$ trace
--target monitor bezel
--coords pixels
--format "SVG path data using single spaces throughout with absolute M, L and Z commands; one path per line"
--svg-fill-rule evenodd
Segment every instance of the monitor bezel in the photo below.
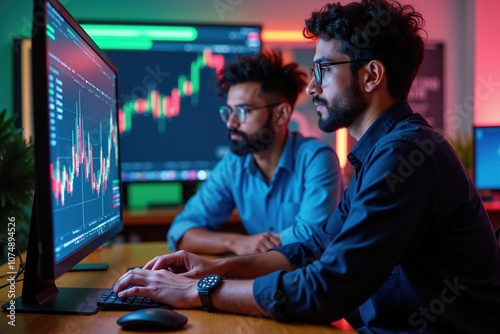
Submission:
M 259 29 L 260 35 L 261 36 L 260 41 L 262 46 L 263 41 L 262 37 L 263 25 L 259 23 L 254 22 L 230 23 L 216 23 L 212 22 L 190 21 L 189 22 L 185 21 L 181 22 L 161 20 L 149 21 L 137 20 L 139 21 L 131 20 L 120 20 L 88 19 L 82 19 L 77 21 L 82 27 L 89 24 L 106 25 L 126 25 L 149 26 L 161 26 L 188 27 L 192 26 L 207 27 L 219 27 L 238 28 L 242 27 L 255 28 Z

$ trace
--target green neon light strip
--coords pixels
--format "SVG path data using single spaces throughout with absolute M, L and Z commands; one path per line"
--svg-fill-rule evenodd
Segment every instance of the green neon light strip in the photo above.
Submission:
M 188 42 L 193 41 L 197 38 L 198 34 L 197 30 L 193 27 L 172 27 L 166 26 L 162 27 L 154 26 L 128 25 L 92 24 L 83 24 L 82 26 L 87 33 L 92 37 L 101 48 L 116 49 L 122 48 L 131 49 L 141 49 L 150 48 L 154 41 L 184 41 Z
M 146 40 L 130 40 L 120 39 L 112 38 L 114 39 L 106 38 L 96 37 L 92 39 L 100 48 L 105 49 L 123 49 L 144 50 L 148 50 L 152 48 L 153 42 L 150 40 L 144 39 Z

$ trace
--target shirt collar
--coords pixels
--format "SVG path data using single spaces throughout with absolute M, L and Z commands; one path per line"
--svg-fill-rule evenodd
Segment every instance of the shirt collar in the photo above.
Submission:
M 294 148 L 293 150 L 295 136 L 291 135 L 290 131 L 287 131 L 287 135 L 284 147 L 280 158 L 274 174 L 281 168 L 283 168 L 293 173 Z M 244 168 L 247 169 L 250 173 L 255 174 L 258 170 L 258 169 L 252 154 L 249 154 L 245 157 Z
M 402 100 L 393 105 L 384 112 L 379 117 L 369 128 L 356 144 L 350 152 L 348 156 L 349 162 L 357 169 L 362 163 L 372 148 L 374 147 L 378 140 L 391 131 L 400 120 L 409 116 L 413 113 L 407 101 L 408 100 Z

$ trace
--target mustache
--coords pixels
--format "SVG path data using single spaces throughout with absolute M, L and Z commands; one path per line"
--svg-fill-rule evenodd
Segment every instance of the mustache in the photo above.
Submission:
M 327 101 L 321 98 L 317 95 L 315 95 L 314 97 L 313 95 L 312 101 L 313 103 L 320 104 L 324 106 L 328 105 L 327 104 Z
M 228 132 L 228 136 L 232 135 L 230 134 L 235 134 L 241 136 L 242 138 L 246 138 L 247 136 L 244 132 L 240 131 L 237 129 L 229 129 Z

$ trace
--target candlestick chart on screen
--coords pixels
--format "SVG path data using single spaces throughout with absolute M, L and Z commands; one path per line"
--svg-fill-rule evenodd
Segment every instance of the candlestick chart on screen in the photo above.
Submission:
M 66 73 L 53 68 L 54 75 L 50 77 L 49 87 L 49 106 L 51 110 L 49 118 L 50 126 L 50 176 L 52 193 L 56 216 L 55 219 L 62 221 L 57 227 L 70 231 L 81 225 L 82 235 L 76 236 L 64 236 L 70 240 L 80 237 L 85 233 L 97 219 L 106 216 L 105 208 L 111 203 L 114 208 L 120 204 L 119 176 L 116 167 L 119 163 L 118 132 L 117 117 L 114 110 L 113 98 L 92 85 L 82 77 L 75 75 L 71 77 Z M 76 222 L 73 217 L 77 217 L 76 212 L 84 214 L 84 219 Z M 70 94 L 74 91 L 79 93 Z
M 166 130 L 166 120 L 180 115 L 181 103 L 188 103 L 195 107 L 199 105 L 199 99 L 201 80 L 201 73 L 203 69 L 211 69 L 215 75 L 224 67 L 224 56 L 220 54 L 213 54 L 208 48 L 194 58 L 186 69 L 188 69 L 189 73 L 177 75 L 177 84 L 164 94 L 157 89 L 148 90 L 146 98 L 138 98 L 127 101 L 119 112 L 119 127 L 121 133 L 132 131 L 134 116 L 139 114 L 146 115 L 153 118 L 158 125 L 157 131 L 163 134 Z M 210 75 L 210 72 L 204 75 Z
M 71 136 L 70 156 L 61 157 L 57 156 L 50 166 L 51 179 L 53 194 L 58 205 L 63 206 L 66 204 L 66 195 L 72 195 L 75 191 L 75 182 L 83 187 L 87 187 L 90 192 L 90 196 L 96 198 L 106 195 L 106 192 L 112 190 L 107 188 L 114 186 L 110 183 L 117 181 L 110 181 L 110 164 L 118 164 L 117 133 L 117 128 L 112 113 L 110 113 L 108 123 L 104 127 L 110 131 L 104 132 L 102 122 L 94 120 L 88 120 L 87 123 L 94 123 L 94 127 L 88 130 L 85 127 L 79 104 L 77 105 L 75 114 L 74 127 Z

